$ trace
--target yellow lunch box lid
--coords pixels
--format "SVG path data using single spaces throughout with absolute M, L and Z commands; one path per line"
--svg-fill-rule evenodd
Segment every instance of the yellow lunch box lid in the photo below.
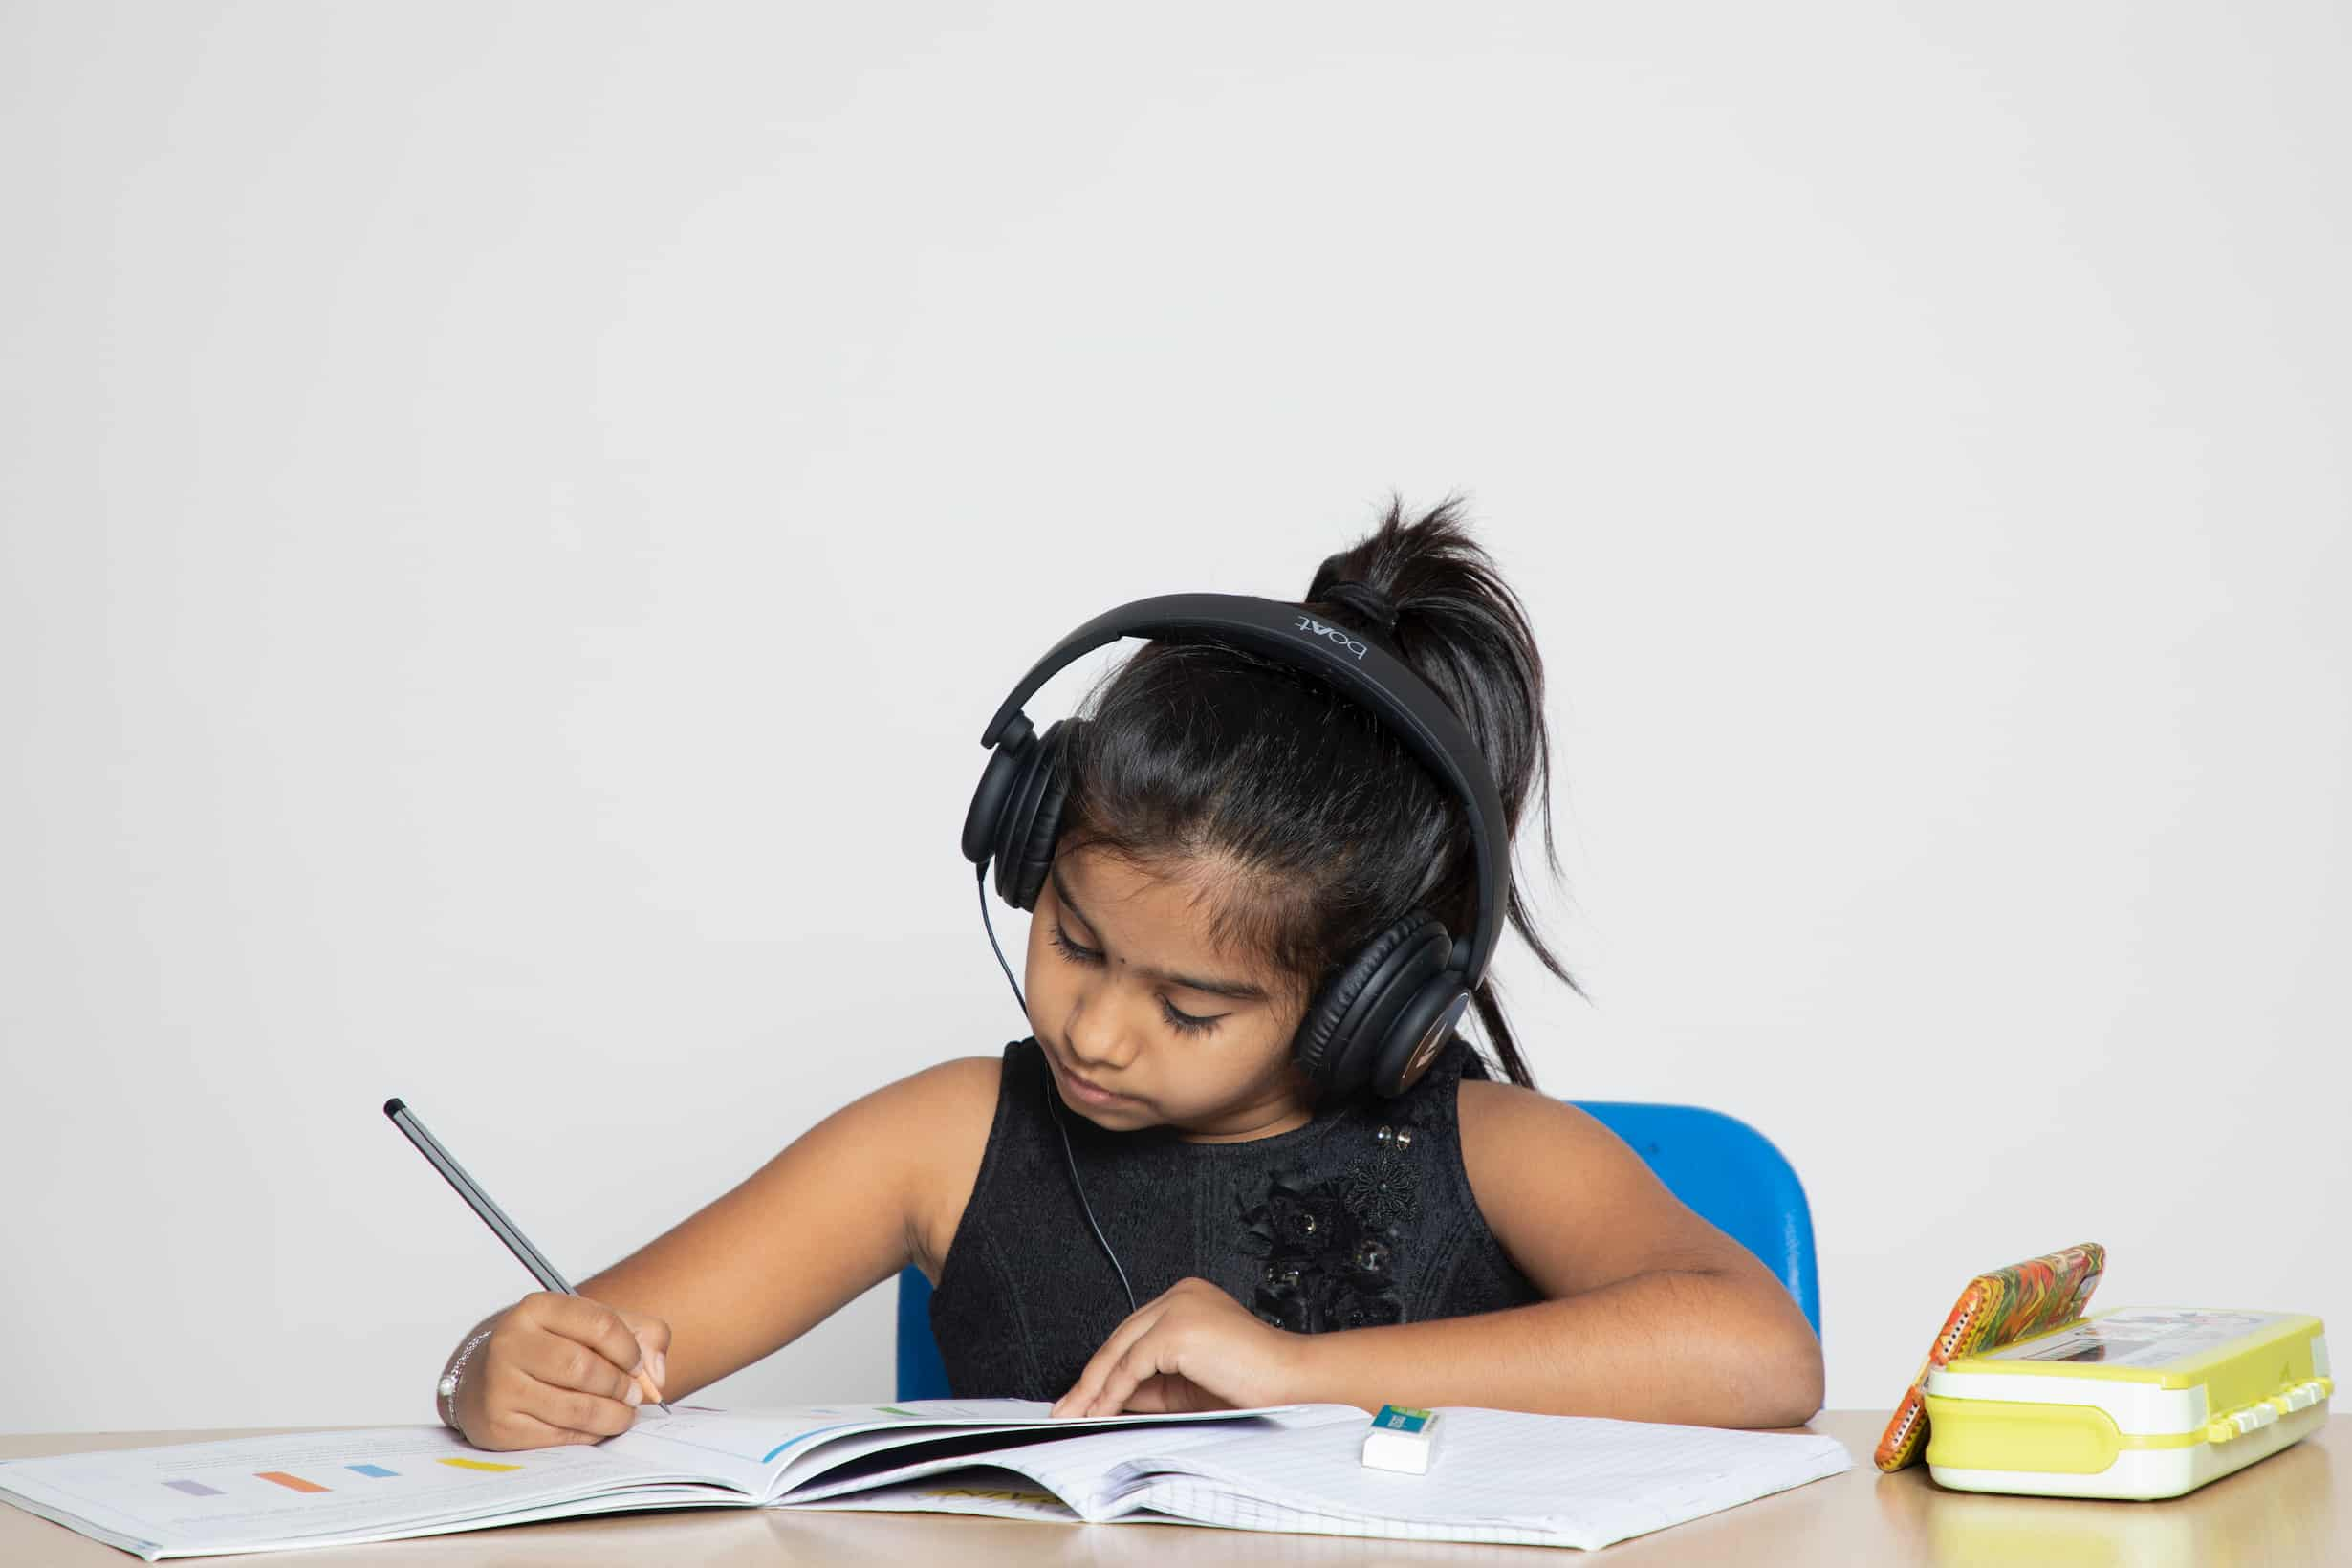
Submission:
M 2203 1386 L 2213 1408 L 2225 1408 L 2266 1396 L 2277 1388 L 2328 1375 L 2321 1319 L 2309 1315 L 2216 1308 L 2122 1308 L 2108 1310 L 2024 1339 L 1953 1360 L 1930 1377 L 2052 1378 L 2147 1384 L 2176 1391 Z

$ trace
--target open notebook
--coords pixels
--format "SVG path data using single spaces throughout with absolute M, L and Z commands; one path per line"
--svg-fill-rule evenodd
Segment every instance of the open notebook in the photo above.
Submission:
M 308 1433 L 0 1462 L 0 1498 L 148 1559 L 371 1541 L 636 1509 L 745 1506 L 934 1511 L 1075 1522 L 1173 1521 L 1285 1532 L 1596 1548 L 1848 1470 L 1851 1459 L 1835 1439 L 1451 1408 L 1428 1475 L 1364 1470 L 1357 1460 L 1369 1414 L 1338 1405 L 1079 1422 L 1049 1418 L 1043 1403 L 988 1399 L 731 1412 L 688 1405 L 642 1413 L 635 1429 L 597 1446 L 488 1453 L 435 1426 Z

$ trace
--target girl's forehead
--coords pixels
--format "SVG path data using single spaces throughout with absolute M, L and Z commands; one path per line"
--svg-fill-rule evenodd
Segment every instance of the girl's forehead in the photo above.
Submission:
M 1065 904 L 1075 904 L 1089 922 L 1097 917 L 1115 926 L 1155 930 L 1178 939 L 1196 937 L 1208 952 L 1209 903 L 1215 879 L 1209 864 L 1191 858 L 1163 860 L 1144 865 L 1091 846 L 1056 857 L 1053 878 Z
M 1274 988 L 1281 979 L 1268 971 L 1260 953 L 1217 942 L 1212 920 L 1219 900 L 1239 893 L 1232 864 L 1215 856 L 1187 857 L 1140 865 L 1098 848 L 1081 848 L 1056 857 L 1053 879 L 1058 899 L 1100 935 L 1115 933 L 1122 949 L 1120 955 L 1139 966 L 1176 970 L 1211 972 Z

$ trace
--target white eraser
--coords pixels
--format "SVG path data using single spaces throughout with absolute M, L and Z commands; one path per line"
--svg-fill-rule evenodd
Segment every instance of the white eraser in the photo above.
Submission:
M 1428 1472 L 1441 1418 L 1439 1411 L 1384 1405 L 1374 1418 L 1363 1441 L 1361 1463 L 1365 1467 L 1416 1474 Z

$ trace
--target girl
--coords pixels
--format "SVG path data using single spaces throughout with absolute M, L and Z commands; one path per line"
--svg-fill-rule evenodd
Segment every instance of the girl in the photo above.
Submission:
M 1030 925 L 1025 1004 L 1034 1034 L 993 1056 L 948 1060 L 876 1091 L 821 1122 L 736 1188 L 568 1296 L 534 1293 L 478 1326 L 444 1366 L 443 1418 L 488 1449 L 595 1441 L 630 1426 L 644 1372 L 666 1398 L 682 1397 L 770 1353 L 912 1261 L 936 1284 L 932 1319 L 956 1395 L 1048 1398 L 1062 1415 L 1314 1402 L 1486 1406 L 1729 1426 L 1796 1426 L 1819 1406 L 1820 1348 L 1796 1301 L 1752 1254 L 1682 1207 L 1622 1143 L 1579 1110 L 1536 1092 L 1490 981 L 1472 998 L 1503 1083 L 1457 1034 L 1405 1095 L 1317 1098 L 1292 1056 L 1297 1022 L 1336 965 L 1415 907 L 1465 933 L 1473 888 L 1463 808 L 1366 709 L 1303 673 L 1222 644 L 1149 642 L 1109 676 L 1062 744 L 1063 824 Z M 1408 524 L 1395 505 L 1370 536 L 1321 563 L 1303 608 L 1403 659 L 1463 720 L 1492 766 L 1512 828 L 1535 794 L 1552 868 L 1542 670 L 1523 612 L 1448 503 Z M 1513 892 L 1507 916 L 1548 969 L 1575 987 Z

